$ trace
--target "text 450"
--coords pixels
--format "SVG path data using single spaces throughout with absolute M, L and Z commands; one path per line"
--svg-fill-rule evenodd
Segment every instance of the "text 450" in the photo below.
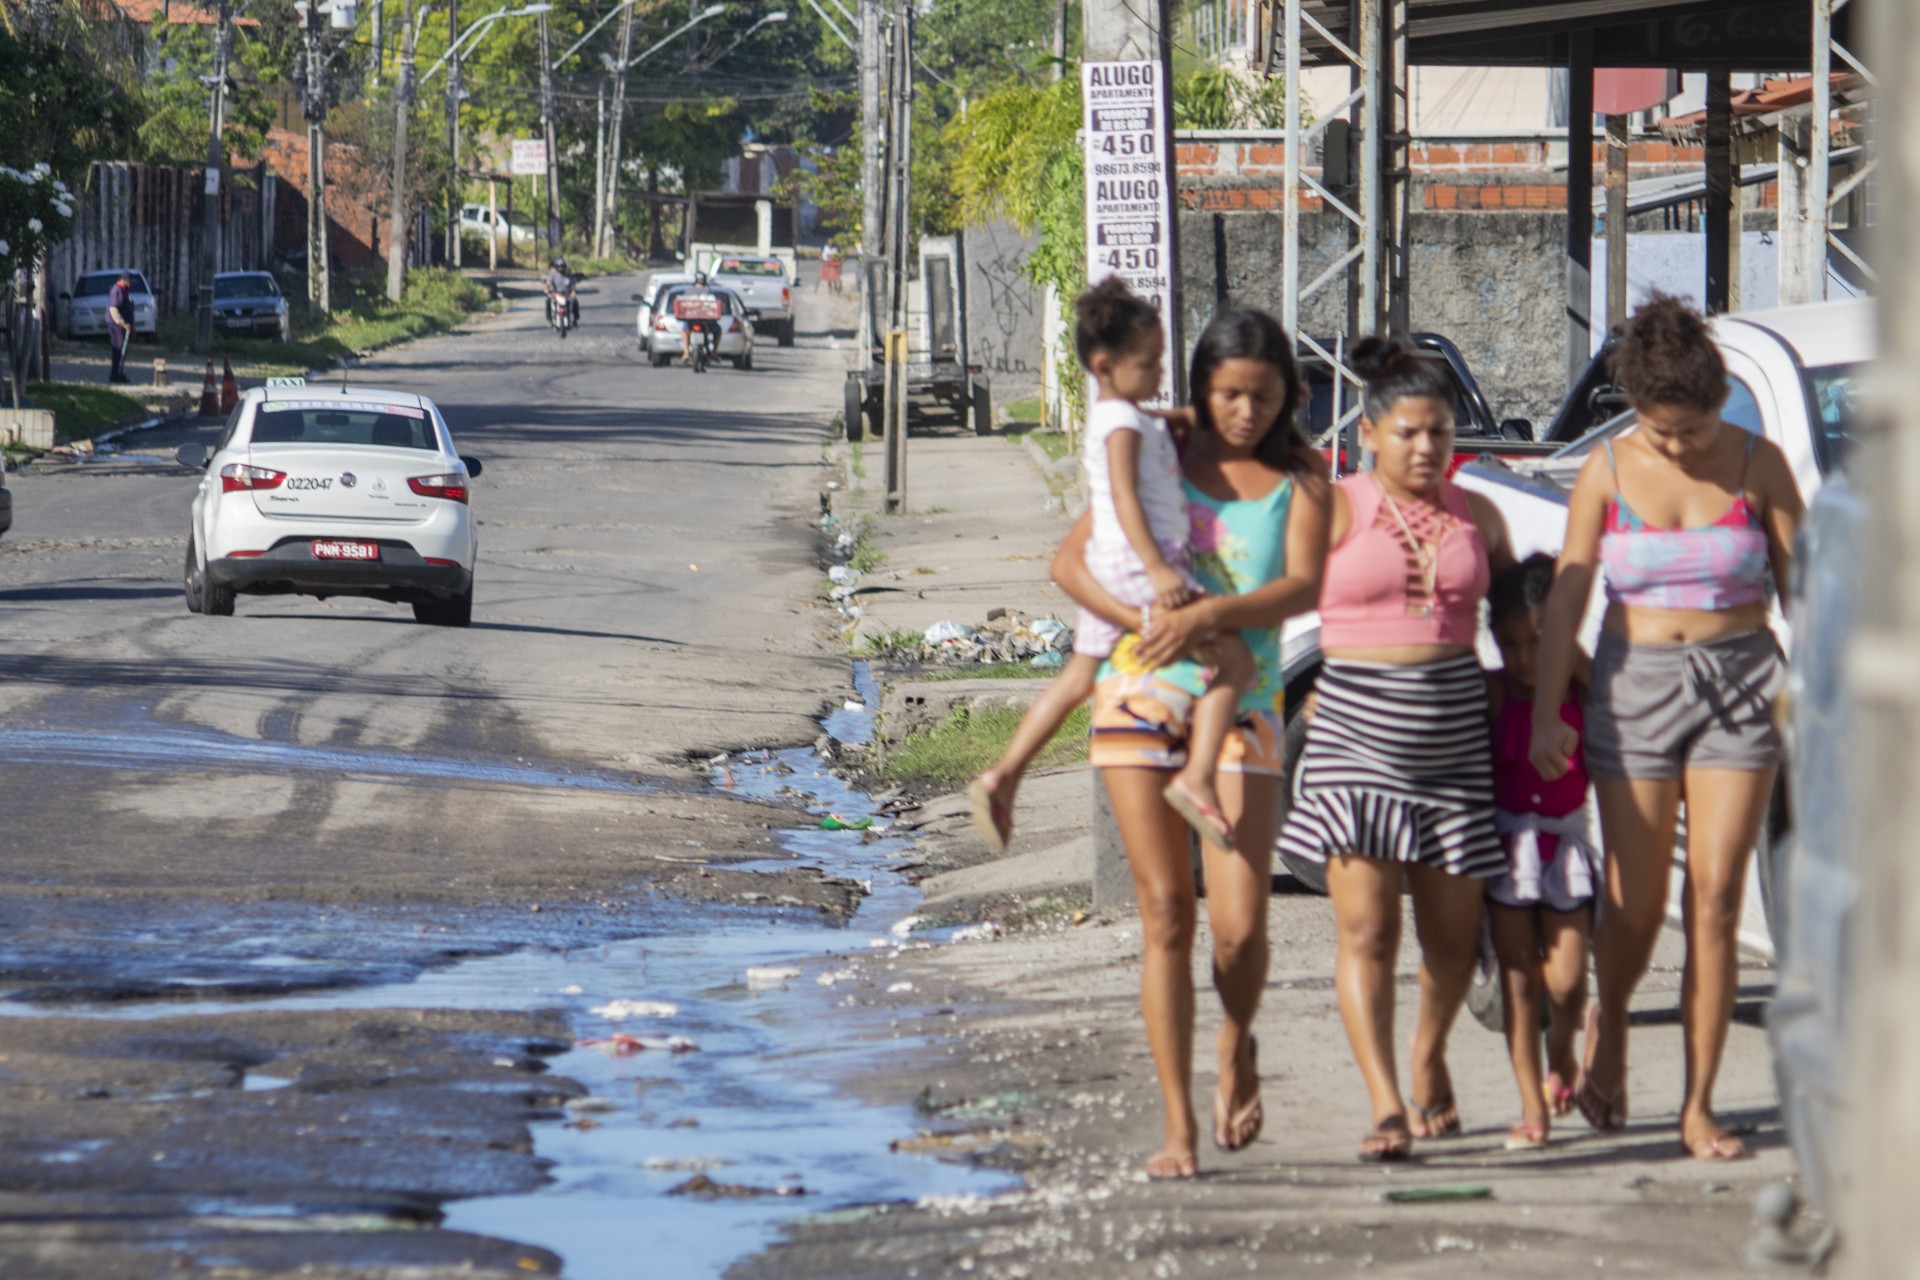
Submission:
M 1157 247 L 1113 249 L 1098 259 L 1100 263 L 1111 270 L 1120 271 L 1157 270 L 1160 265 L 1160 252 Z
M 1155 137 L 1152 133 L 1107 135 L 1098 142 L 1095 149 L 1103 155 L 1125 157 L 1154 155 L 1156 147 Z

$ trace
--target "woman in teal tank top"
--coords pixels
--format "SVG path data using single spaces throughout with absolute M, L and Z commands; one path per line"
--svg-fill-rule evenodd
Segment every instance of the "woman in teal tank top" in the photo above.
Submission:
M 1165 1140 L 1145 1166 L 1151 1178 L 1192 1177 L 1197 1171 L 1198 1128 L 1191 1100 L 1194 1017 L 1191 959 L 1197 912 L 1187 824 L 1161 796 L 1167 773 L 1185 763 L 1188 712 L 1207 682 L 1189 652 L 1216 630 L 1238 630 L 1254 653 L 1258 672 L 1218 761 L 1217 791 L 1235 834 L 1231 849 L 1203 841 L 1215 980 L 1225 1016 L 1217 1045 L 1220 1082 L 1212 1106 L 1212 1140 L 1222 1151 L 1241 1151 L 1257 1137 L 1263 1120 L 1253 1025 L 1268 973 L 1267 908 L 1283 771 L 1279 626 L 1316 606 L 1326 549 L 1331 494 L 1325 465 L 1293 425 L 1300 392 L 1289 340 L 1276 321 L 1255 310 L 1216 315 L 1196 343 L 1189 383 L 1194 397 L 1183 464 L 1196 573 L 1212 594 L 1167 614 L 1156 610 L 1144 636 L 1140 614 L 1110 598 L 1084 568 L 1088 520 L 1076 525 L 1053 562 L 1053 577 L 1070 597 L 1128 630 L 1100 672 L 1094 696 L 1090 760 L 1102 773 L 1128 855 L 1143 926 L 1142 1011 L 1166 1107 Z

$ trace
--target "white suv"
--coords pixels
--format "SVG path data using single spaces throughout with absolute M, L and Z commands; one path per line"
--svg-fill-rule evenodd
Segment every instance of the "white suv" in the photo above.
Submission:
M 507 213 L 484 204 L 465 204 L 460 212 L 460 228 L 463 233 L 481 236 L 494 235 L 504 248 L 509 239 L 515 245 L 532 244 L 539 236 L 533 225 L 517 218 L 509 222 Z
M 182 464 L 206 471 L 192 505 L 184 572 L 185 600 L 190 611 L 218 617 L 233 614 L 236 594 L 355 595 L 411 604 L 417 621 L 448 627 L 470 624 L 477 539 L 470 510 L 471 480 L 482 470 L 478 461 L 459 457 L 438 408 L 423 397 L 406 392 L 277 386 L 246 391 L 210 455 L 203 445 L 184 445 L 175 455 Z

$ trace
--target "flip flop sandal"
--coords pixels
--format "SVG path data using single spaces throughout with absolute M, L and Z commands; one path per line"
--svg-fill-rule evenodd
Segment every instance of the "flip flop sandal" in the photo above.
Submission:
M 968 795 L 973 825 L 993 853 L 1005 853 L 1013 831 L 1013 816 L 1010 808 L 996 801 L 990 789 L 976 778 L 968 787 Z
M 1358 1157 L 1360 1161 L 1368 1163 L 1392 1163 L 1403 1162 L 1411 1156 L 1413 1139 L 1403 1119 L 1394 1117 L 1380 1123 L 1361 1141 Z
M 1502 1144 L 1506 1151 L 1536 1150 L 1546 1147 L 1548 1142 L 1548 1130 L 1543 1126 L 1529 1125 L 1523 1121 L 1509 1129 Z
M 1237 1112 L 1229 1114 L 1229 1103 L 1226 1097 L 1217 1090 L 1214 1096 L 1214 1144 L 1219 1150 L 1230 1153 L 1244 1150 L 1258 1138 L 1264 1123 L 1264 1107 L 1257 1087 L 1254 1097 Z M 1254 1073 L 1257 1081 L 1257 1038 L 1249 1035 L 1248 1069 Z M 1251 1127 L 1243 1139 L 1236 1144 L 1232 1137 L 1250 1123 Z
M 1575 1105 L 1591 1127 L 1600 1132 L 1616 1132 L 1624 1130 L 1627 1125 L 1626 1087 L 1624 1081 L 1611 1097 L 1603 1094 L 1590 1078 L 1583 1077 L 1575 1098 Z
M 1450 1096 L 1428 1105 L 1413 1104 L 1426 1131 L 1422 1136 L 1427 1140 L 1455 1137 L 1462 1133 L 1462 1124 L 1455 1099 Z M 1443 1127 L 1436 1124 L 1435 1117 L 1451 1111 L 1453 1115 L 1450 1123 Z
M 1551 1114 L 1557 1117 L 1567 1116 L 1575 1107 L 1575 1093 L 1556 1072 L 1548 1072 L 1542 1084 L 1543 1097 Z
M 1232 846 L 1232 827 L 1220 812 L 1191 794 L 1177 777 L 1162 791 L 1163 799 L 1202 836 L 1211 839 L 1223 848 Z

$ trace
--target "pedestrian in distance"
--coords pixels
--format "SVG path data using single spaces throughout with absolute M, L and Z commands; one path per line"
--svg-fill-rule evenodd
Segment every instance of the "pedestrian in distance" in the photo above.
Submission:
M 1502 658 L 1503 670 L 1490 680 L 1496 821 L 1506 859 L 1505 872 L 1487 882 L 1489 929 L 1500 976 L 1506 1038 L 1521 1102 L 1522 1120 L 1508 1131 L 1505 1146 L 1511 1151 L 1545 1146 L 1553 1119 L 1572 1111 L 1578 1077 L 1575 1044 L 1586 1004 L 1590 936 L 1600 860 L 1591 830 L 1588 775 L 1577 745 L 1566 773 L 1549 782 L 1530 763 L 1538 648 L 1544 607 L 1554 579 L 1554 558 L 1537 552 L 1500 575 L 1489 591 L 1489 624 Z M 1559 718 L 1578 733 L 1583 727 L 1584 682 L 1577 678 L 1559 704 Z M 1543 1070 L 1541 1029 L 1543 1005 L 1547 1016 Z
M 1512 563 L 1504 522 L 1491 502 L 1447 480 L 1454 435 L 1453 390 L 1443 367 L 1395 338 L 1366 340 L 1354 348 L 1352 362 L 1363 379 L 1361 442 L 1375 466 L 1336 485 L 1332 505 L 1332 543 L 1320 605 L 1323 662 L 1301 759 L 1296 801 L 1280 838 L 1283 850 L 1325 864 L 1337 929 L 1335 983 L 1343 1024 L 1370 1095 L 1373 1124 L 1358 1150 L 1363 1160 L 1398 1160 L 1410 1155 L 1413 1139 L 1450 1137 L 1462 1127 L 1444 1055 L 1448 1034 L 1473 979 L 1481 931 L 1484 880 L 1506 869 L 1495 824 L 1486 681 L 1474 653 L 1479 610 L 1491 577 Z M 1402 885 L 1410 888 L 1421 955 L 1419 1016 L 1412 1048 L 1411 1117 L 1402 1098 L 1392 1042 Z
M 1212 1107 L 1212 1141 L 1226 1152 L 1246 1149 L 1264 1124 L 1253 1024 L 1268 975 L 1267 913 L 1284 767 L 1280 729 L 1285 694 L 1280 672 L 1279 628 L 1287 619 L 1312 610 L 1321 590 L 1331 488 L 1324 463 L 1294 425 L 1302 395 L 1290 339 L 1272 318 L 1254 310 L 1216 315 L 1199 337 L 1190 366 L 1191 407 L 1176 414 L 1188 431 L 1182 471 L 1196 575 L 1206 591 L 1175 608 L 1130 606 L 1108 592 L 1087 562 L 1093 514 L 1082 515 L 1053 559 L 1052 576 L 1071 598 L 1126 632 L 1097 671 L 1089 759 L 1102 774 L 1126 851 L 1142 923 L 1141 1008 L 1166 1113 L 1163 1143 L 1145 1164 L 1150 1178 L 1187 1178 L 1197 1174 L 1198 1129 L 1191 1098 L 1196 1005 L 1191 962 L 1197 923 L 1196 887 L 1190 860 L 1191 824 L 1169 803 L 1167 775 L 1188 764 L 1196 750 L 1192 710 L 1208 687 L 1206 655 L 1218 634 L 1240 632 L 1254 658 L 1254 675 L 1215 762 L 1219 799 L 1231 841 L 1201 836 L 1212 947 L 1212 975 L 1224 1016 L 1216 1041 L 1218 1076 Z
M 110 370 L 108 380 L 109 384 L 127 384 L 130 380 L 124 373 L 125 352 L 133 331 L 133 308 L 131 298 L 131 276 L 123 271 L 109 290 L 106 309 L 107 332 L 110 348 Z
M 1155 308 L 1113 276 L 1076 299 L 1075 350 L 1098 390 L 1086 427 L 1084 465 L 1093 522 L 1087 565 L 1106 592 L 1141 616 L 1144 629 L 1155 612 L 1185 605 L 1206 590 L 1193 573 L 1189 510 L 1182 484 L 1179 454 L 1169 422 L 1138 407 L 1159 392 L 1166 339 Z M 1073 659 L 1030 709 L 999 762 L 976 778 L 968 790 L 975 824 L 991 848 L 1003 850 L 1013 827 L 1013 803 L 1023 770 L 1092 691 L 1100 663 L 1113 654 L 1123 629 L 1091 610 L 1082 610 L 1076 630 Z M 1233 837 L 1214 786 L 1214 766 L 1253 675 L 1253 657 L 1237 632 L 1225 628 L 1203 641 L 1200 653 L 1213 673 L 1191 710 L 1192 751 L 1165 787 L 1166 800 L 1204 835 L 1225 846 Z
M 1596 993 L 1577 1104 L 1596 1130 L 1619 1130 L 1628 1120 L 1628 1006 L 1664 924 L 1680 804 L 1687 813 L 1687 867 L 1682 898 L 1686 956 L 1680 1003 L 1686 1068 L 1679 1129 L 1683 1150 L 1703 1162 L 1743 1158 L 1748 1149 L 1714 1119 L 1712 1094 L 1739 982 L 1736 935 L 1747 866 L 1770 802 L 1783 748 L 1772 705 L 1783 681 L 1783 660 L 1768 623 L 1770 592 L 1786 593 L 1794 537 L 1805 510 L 1788 463 L 1777 446 L 1721 419 L 1730 388 L 1726 366 L 1701 315 L 1679 299 L 1657 295 L 1631 318 L 1614 359 L 1613 376 L 1635 411 L 1636 425 L 1587 458 L 1571 495 L 1566 539 L 1544 617 L 1530 755 L 1542 778 L 1553 782 L 1571 770 L 1581 734 L 1553 713 L 1573 678 L 1576 636 L 1597 574 L 1603 577 L 1608 604 L 1594 656 L 1584 747 L 1598 797 L 1605 854 L 1604 897 L 1594 936 Z

